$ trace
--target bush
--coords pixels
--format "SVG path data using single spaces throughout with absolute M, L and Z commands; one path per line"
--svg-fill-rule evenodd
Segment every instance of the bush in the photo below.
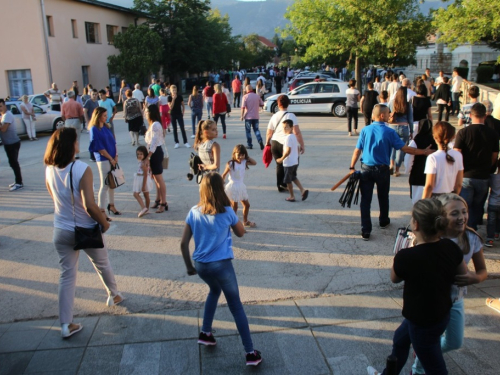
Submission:
M 481 65 L 476 68 L 477 75 L 477 83 L 486 83 L 490 82 L 495 70 L 494 66 L 490 65 Z
M 461 67 L 455 67 L 455 70 L 456 68 L 458 73 L 462 78 L 467 79 L 469 70 L 469 68 Z

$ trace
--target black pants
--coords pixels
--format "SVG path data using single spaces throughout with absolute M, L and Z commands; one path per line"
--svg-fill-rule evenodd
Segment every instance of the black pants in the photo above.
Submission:
M 345 108 L 347 108 L 348 122 L 348 132 L 351 132 L 352 130 L 352 121 L 354 118 L 354 129 L 357 130 L 358 126 L 358 108 L 356 107 L 349 107 L 349 106 Z
M 276 161 L 276 169 L 277 187 L 279 188 L 281 187 L 286 188 L 287 186 L 283 183 L 285 174 L 283 164 L 281 163 L 277 163 Z M 283 144 L 273 140 L 272 142 L 271 140 L 271 150 L 273 157 L 275 161 L 283 156 Z
M 241 92 L 237 92 L 237 93 L 235 92 L 234 94 L 233 107 L 240 107 L 240 102 Z
M 21 143 L 20 141 L 16 142 L 16 143 L 8 145 L 4 144 L 4 148 L 7 155 L 10 167 L 13 169 L 15 176 L 15 183 L 18 184 L 23 184 L 20 165 L 19 166 L 18 157 Z
M 280 85 L 276 85 L 276 94 L 280 94 L 282 89 L 282 86 Z
M 222 114 L 214 114 L 214 120 L 218 125 L 218 120 L 220 117 L 223 131 L 224 136 L 226 133 L 226 123 L 225 121 L 226 117 L 226 113 Z
M 367 126 L 371 124 L 372 122 L 372 111 L 366 112 L 368 111 L 363 111 L 364 118 L 365 122 L 365 126 Z
M 185 143 L 187 143 L 187 139 L 185 130 L 183 117 L 182 114 L 171 114 L 171 120 L 173 127 L 174 139 L 175 143 L 179 143 L 179 141 L 177 131 L 177 124 L 178 122 L 180 128 L 184 144 Z
M 446 111 L 445 116 L 445 121 L 449 121 L 450 110 L 450 106 L 449 106 L 445 104 L 438 104 L 438 121 L 441 121 L 442 119 L 442 115 L 444 110 Z

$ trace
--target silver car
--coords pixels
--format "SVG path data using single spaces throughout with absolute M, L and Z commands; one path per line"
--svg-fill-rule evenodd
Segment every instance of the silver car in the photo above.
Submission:
M 54 131 L 60 127 L 64 126 L 64 122 L 61 116 L 61 112 L 49 110 L 47 112 L 37 105 L 33 105 L 34 110 L 36 118 L 36 122 L 35 124 L 37 133 L 40 132 L 50 132 Z M 26 127 L 24 122 L 22 118 L 21 101 L 7 101 L 6 104 L 7 109 L 14 115 L 16 128 L 18 135 L 23 135 L 27 134 Z

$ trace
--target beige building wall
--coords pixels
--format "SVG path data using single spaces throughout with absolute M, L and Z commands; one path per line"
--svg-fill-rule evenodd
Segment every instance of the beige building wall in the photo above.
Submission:
M 44 0 L 45 10 L 45 15 L 51 18 L 50 26 L 53 36 L 48 36 L 48 42 L 53 80 L 61 90 L 70 88 L 74 80 L 78 81 L 79 88 L 83 87 L 83 74 L 82 67 L 88 67 L 88 81 L 97 89 L 105 88 L 109 83 L 109 74 L 107 66 L 107 57 L 118 53 L 117 49 L 108 42 L 107 25 L 116 26 L 116 32 L 121 32 L 123 28 L 135 23 L 136 16 L 130 13 L 84 3 L 74 0 Z M 45 92 L 51 85 L 49 78 L 47 59 L 44 37 L 44 30 L 40 0 L 16 0 L 8 1 L 8 5 L 4 9 L 9 16 L 2 19 L 2 29 L 11 31 L 9 36 L 3 38 L 7 45 L 4 51 L 8 51 L 0 61 L 0 97 L 13 94 L 9 90 L 8 70 L 30 69 L 34 94 Z M 99 43 L 87 43 L 85 22 L 97 24 Z M 73 37 L 73 22 L 77 34 Z M 144 22 L 138 19 L 138 23 Z

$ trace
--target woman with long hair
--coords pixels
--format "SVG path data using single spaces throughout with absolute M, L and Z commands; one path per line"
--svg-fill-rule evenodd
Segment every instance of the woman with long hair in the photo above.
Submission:
M 100 187 L 98 195 L 98 204 L 101 210 L 108 221 L 113 221 L 104 214 L 107 207 L 108 214 L 122 215 L 116 208 L 114 202 L 114 189 L 110 189 L 105 183 L 106 178 L 112 167 L 114 168 L 118 162 L 118 154 L 116 144 L 116 140 L 110 129 L 110 125 L 106 123 L 107 115 L 107 110 L 102 107 L 97 107 L 94 111 L 89 123 L 90 141 L 89 151 L 94 153 L 100 177 Z M 110 198 L 106 207 L 106 197 Z
M 351 79 L 348 84 L 348 88 L 349 87 L 346 91 L 346 105 L 347 115 L 348 135 L 352 137 L 352 122 L 354 119 L 354 130 L 355 134 L 358 134 L 357 130 L 358 128 L 358 103 L 360 100 L 360 94 L 356 87 L 356 79 Z
M 147 95 L 144 102 L 144 110 L 151 105 L 158 105 L 159 99 L 156 95 L 153 89 L 150 86 L 147 91 Z
M 192 133 L 191 138 L 195 138 L 196 132 L 196 126 L 202 118 L 203 112 L 203 96 L 198 93 L 199 87 L 195 85 L 192 90 L 192 92 L 188 99 L 188 105 L 191 109 Z
M 217 124 L 220 117 L 223 131 L 223 139 L 226 139 L 226 118 L 228 101 L 226 95 L 222 91 L 220 83 L 214 86 L 215 92 L 213 96 L 213 115 L 215 123 Z
M 401 140 L 407 145 L 410 137 L 413 137 L 413 109 L 411 103 L 408 102 L 407 95 L 407 87 L 400 87 L 396 92 L 395 99 L 390 104 L 392 120 L 390 124 L 391 128 L 396 131 Z M 390 169 L 396 178 L 400 175 L 400 167 L 403 162 L 405 154 L 402 150 L 393 149 L 390 164 Z
M 166 199 L 166 186 L 163 177 L 163 165 L 162 165 L 164 154 L 162 147 L 164 143 L 163 130 L 161 124 L 161 116 L 157 105 L 150 105 L 146 111 L 146 118 L 149 124 L 148 130 L 145 135 L 145 140 L 147 144 L 148 152 L 147 158 L 157 189 L 155 204 L 152 208 L 157 208 L 156 213 L 161 213 L 168 210 L 168 205 Z
M 46 166 L 46 186 L 54 202 L 54 229 L 53 242 L 58 253 L 61 270 L 59 281 L 59 317 L 61 325 L 61 338 L 68 338 L 84 328 L 81 324 L 73 322 L 73 309 L 78 266 L 79 251 L 74 251 L 75 241 L 75 225 L 84 228 L 94 228 L 98 223 L 103 234 L 109 229 L 109 224 L 96 204 L 94 198 L 92 169 L 86 164 L 75 159 L 75 155 L 79 152 L 76 129 L 68 127 L 59 129 L 55 131 L 48 142 L 44 158 L 44 162 Z M 109 261 L 107 249 L 104 240 L 104 248 L 91 248 L 81 249 L 87 254 L 108 294 L 107 305 L 111 306 L 121 303 L 124 298 L 118 291 L 112 267 Z

